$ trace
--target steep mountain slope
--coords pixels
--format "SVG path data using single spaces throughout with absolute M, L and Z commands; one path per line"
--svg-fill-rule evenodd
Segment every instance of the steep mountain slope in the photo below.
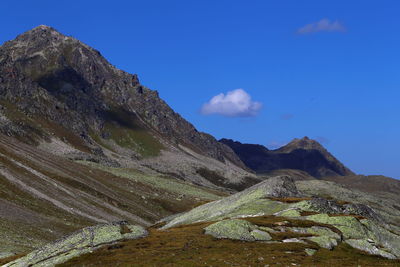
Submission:
M 4 43 L 0 48 L 0 131 L 9 136 L 14 136 L 26 143 L 47 147 L 49 151 L 75 159 L 87 159 L 109 165 L 131 167 L 132 159 L 137 162 L 144 160 L 142 165 L 198 183 L 213 186 L 213 183 L 203 177 L 196 172 L 199 168 L 208 168 L 219 173 L 227 183 L 240 183 L 242 178 L 249 175 L 245 170 L 245 165 L 230 148 L 218 142 L 210 135 L 199 132 L 188 122 L 175 112 L 153 91 L 140 84 L 138 77 L 115 68 L 96 50 L 71 37 L 63 35 L 50 27 L 42 25 L 18 36 L 15 40 Z
M 276 150 L 270 150 L 261 145 L 249 144 L 243 144 L 239 142 L 228 139 L 221 139 L 220 142 L 227 145 L 232 148 L 246 165 L 247 166 L 258 173 L 267 173 L 271 171 L 283 169 L 293 169 L 305 171 L 310 175 L 319 178 L 327 176 L 336 176 L 355 175 L 352 171 L 347 168 L 333 156 L 320 144 L 316 141 L 305 137 L 301 139 L 295 139 L 288 144 Z
M 237 190 L 258 182 L 258 178 L 246 170 L 244 164 L 230 148 L 217 142 L 212 136 L 198 131 L 158 97 L 158 93 L 141 85 L 136 75 L 129 74 L 115 68 L 104 59 L 99 52 L 71 37 L 65 36 L 48 26 L 39 26 L 0 46 L 0 240 L 0 258 L 6 253 L 26 252 L 54 239 L 86 226 L 102 223 L 127 220 L 132 223 L 147 226 L 166 216 L 189 209 L 195 205 L 218 198 L 231 188 Z
M 219 198 L 222 193 L 206 189 L 158 173 L 148 174 L 130 169 L 98 167 L 94 163 L 90 166 L 80 164 L 52 154 L 9 137 L 0 134 L 0 251 L 4 253 L 26 252 L 30 250 L 85 226 L 108 222 L 125 220 L 142 225 L 147 226 L 164 217 L 179 212 L 184 211 L 198 203 Z

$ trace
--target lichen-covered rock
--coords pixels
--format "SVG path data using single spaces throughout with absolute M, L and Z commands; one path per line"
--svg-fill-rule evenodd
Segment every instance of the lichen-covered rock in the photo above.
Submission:
M 63 263 L 70 259 L 90 252 L 102 246 L 103 245 L 126 239 L 135 239 L 143 237 L 147 235 L 147 231 L 143 227 L 139 226 L 126 224 L 125 222 L 118 222 L 114 223 L 99 225 L 85 228 L 68 236 L 46 245 L 36 250 L 21 258 L 7 264 L 4 266 L 11 267 L 40 266 L 54 266 Z
M 361 223 L 369 230 L 372 235 L 372 239 L 374 240 L 380 245 L 386 248 L 393 254 L 400 258 L 400 237 L 399 235 L 392 232 L 383 227 L 385 225 L 383 224 L 378 224 L 370 220 L 369 220 L 363 219 L 365 220 L 361 220 Z
M 295 232 L 301 233 L 305 233 L 320 236 L 326 236 L 339 240 L 341 239 L 341 236 L 337 233 L 326 227 L 314 226 L 308 228 L 304 227 L 287 227 L 288 230 Z
M 281 241 L 284 243 L 299 243 L 306 244 L 306 242 L 300 239 L 296 238 L 288 238 L 290 239 L 285 239 Z
M 378 255 L 387 258 L 392 259 L 396 259 L 396 256 L 388 252 L 378 248 L 374 245 L 369 242 L 367 241 L 369 240 L 361 239 L 350 239 L 345 241 L 346 243 L 355 248 L 369 253 L 374 255 Z
M 320 213 L 335 214 L 339 214 L 358 215 L 374 220 L 381 223 L 383 219 L 372 209 L 366 205 L 360 204 L 346 203 L 342 205 L 337 202 L 338 201 L 333 200 L 329 200 L 321 198 L 312 198 L 314 199 L 302 201 L 291 205 L 292 208 L 297 208 L 304 211 L 311 211 Z
M 254 230 L 250 233 L 254 238 L 256 241 L 268 241 L 272 239 L 271 235 L 269 233 L 256 229 L 257 230 Z
M 256 226 L 247 221 L 238 219 L 233 219 L 229 220 L 224 220 L 210 225 L 204 229 L 206 234 L 211 235 L 217 238 L 224 238 L 236 240 L 251 241 L 255 241 L 255 237 L 250 233 L 254 230 L 256 230 Z
M 263 226 L 259 226 L 259 229 L 270 233 L 273 233 L 278 232 L 274 229 L 269 227 Z
M 305 238 L 307 239 L 318 244 L 319 246 L 324 248 L 331 249 L 338 245 L 338 242 L 342 241 L 341 240 L 341 236 L 330 229 L 325 227 L 315 226 L 313 226 L 308 228 L 298 227 L 286 227 L 286 231 L 287 230 L 298 233 L 311 234 L 315 236 Z
M 306 248 L 305 251 L 308 256 L 313 256 L 316 252 L 318 250 Z
M 363 225 L 359 220 L 351 216 L 330 216 L 326 214 L 315 214 L 317 215 L 312 215 L 305 217 L 309 220 L 321 223 L 332 225 L 341 231 L 345 239 L 352 239 L 350 238 L 359 239 L 370 238 L 371 234 Z
M 180 215 L 180 216 L 175 217 L 162 228 L 166 229 L 177 225 L 194 223 L 204 221 L 211 221 L 226 218 L 243 217 L 267 215 L 271 215 L 277 212 L 288 208 L 288 204 L 266 199 L 268 197 L 279 197 L 298 196 L 298 192 L 292 178 L 285 176 L 278 176 L 264 181 L 243 191 L 216 201 L 205 204 Z
M 318 244 L 320 247 L 328 249 L 332 249 L 338 245 L 338 243 L 337 239 L 327 236 L 313 236 L 311 237 L 307 237 L 307 239 Z
M 275 216 L 292 217 L 297 217 L 301 216 L 299 209 L 294 208 L 290 208 L 282 211 L 280 211 L 274 214 Z

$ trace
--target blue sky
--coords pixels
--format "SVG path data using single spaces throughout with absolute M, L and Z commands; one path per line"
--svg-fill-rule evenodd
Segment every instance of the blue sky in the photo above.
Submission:
M 22 0 L 18 1 L 2 0 L 0 42 L 15 38 L 16 35 L 41 24 L 49 25 L 68 35 L 72 35 L 99 50 L 111 63 L 124 70 L 137 74 L 144 85 L 159 91 L 160 95 L 175 110 L 201 130 L 212 134 L 217 138 L 224 137 L 250 143 L 259 143 L 271 147 L 289 142 L 293 138 L 306 136 L 320 140 L 327 149 L 354 171 L 363 174 L 380 174 L 400 178 L 399 156 L 400 146 L 400 63 L 400 1 L 288 1 L 260 1 L 208 0 L 132 1 Z M 227 99 L 227 93 L 240 88 L 252 99 L 244 102 L 244 110 L 235 108 L 235 94 Z M 203 107 L 211 98 L 220 95 L 214 106 Z

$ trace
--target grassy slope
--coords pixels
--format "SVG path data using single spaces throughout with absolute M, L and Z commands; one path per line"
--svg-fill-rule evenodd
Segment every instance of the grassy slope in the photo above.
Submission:
M 82 164 L 105 171 L 117 176 L 126 178 L 130 180 L 137 181 L 144 183 L 159 189 L 164 190 L 172 194 L 179 194 L 180 199 L 182 197 L 197 198 L 205 200 L 215 200 L 225 195 L 223 193 L 213 190 L 194 185 L 188 182 L 180 181 L 175 178 L 171 178 L 167 176 L 163 175 L 156 176 L 152 175 L 149 175 L 134 169 L 120 168 L 115 168 L 103 166 L 92 162 L 78 161 Z

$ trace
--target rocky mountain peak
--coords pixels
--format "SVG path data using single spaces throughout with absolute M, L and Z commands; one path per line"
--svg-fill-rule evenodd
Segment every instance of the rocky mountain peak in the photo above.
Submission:
M 289 152 L 294 150 L 297 149 L 302 149 L 309 150 L 313 149 L 321 151 L 326 149 L 320 144 L 320 143 L 315 140 L 309 138 L 309 137 L 306 136 L 302 138 L 301 139 L 297 138 L 294 139 L 286 145 L 278 149 L 281 151 Z
M 112 129 L 106 129 L 109 124 L 125 127 L 127 131 L 138 130 L 149 133 L 146 139 L 150 146 L 156 141 L 151 136 L 157 136 L 161 142 L 168 142 L 174 146 L 183 145 L 192 149 L 199 153 L 213 158 L 223 162 L 227 159 L 236 165 L 245 167 L 231 149 L 219 143 L 210 135 L 198 132 L 193 126 L 170 108 L 159 96 L 157 92 L 149 89 L 140 84 L 137 75 L 127 73 L 114 67 L 96 50 L 74 38 L 65 36 L 50 26 L 41 25 L 18 36 L 15 40 L 9 41 L 0 46 L 0 100 L 8 104 L 12 103 L 12 108 L 30 117 L 39 117 L 47 122 L 61 126 L 79 138 L 86 145 L 92 148 L 96 143 L 93 138 L 100 136 L 110 137 Z M 25 136 L 32 139 L 35 132 L 43 132 L 38 126 L 38 122 L 31 122 L 23 130 L 16 121 L 6 126 L 0 124 L 0 131 L 6 132 L 10 135 Z M 136 141 L 141 147 L 144 141 Z M 42 133 L 38 136 L 49 134 Z M 99 151 L 98 146 L 95 151 Z

